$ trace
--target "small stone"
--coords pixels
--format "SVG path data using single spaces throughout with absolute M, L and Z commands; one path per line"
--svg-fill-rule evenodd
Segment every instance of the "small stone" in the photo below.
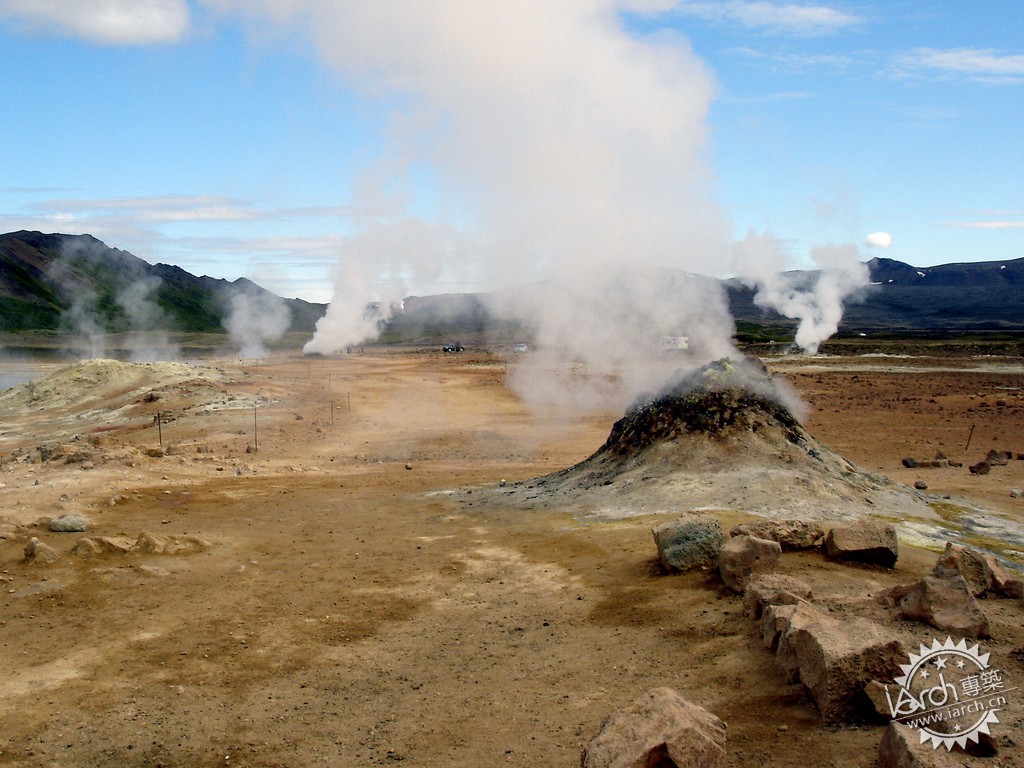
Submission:
M 928 490 L 928 484 L 923 480 L 917 480 L 914 484 L 914 488 L 918 490 Z

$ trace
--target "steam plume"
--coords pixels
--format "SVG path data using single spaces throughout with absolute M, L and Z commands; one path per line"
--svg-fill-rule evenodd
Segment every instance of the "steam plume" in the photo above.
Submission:
M 240 358 L 262 358 L 268 355 L 267 345 L 280 339 L 288 329 L 291 321 L 291 313 L 284 300 L 267 291 L 260 290 L 250 285 L 231 294 L 227 301 L 227 313 L 223 321 L 233 343 L 237 345 Z
M 731 349 L 732 326 L 719 289 L 682 278 L 688 272 L 724 278 L 730 266 L 762 275 L 761 265 L 733 257 L 727 218 L 709 196 L 711 174 L 706 154 L 706 117 L 715 91 L 712 75 L 682 37 L 665 33 L 644 37 L 626 31 L 622 14 L 670 11 L 668 0 L 498 0 L 482 3 L 465 0 L 393 0 L 384 4 L 351 0 L 215 0 L 223 8 L 305 28 L 325 61 L 360 94 L 395 105 L 389 148 L 367 175 L 353 206 L 367 214 L 340 259 L 334 298 L 306 351 L 330 353 L 374 335 L 380 317 L 364 312 L 370 300 L 385 314 L 409 284 L 428 285 L 441 274 L 492 287 L 547 281 L 562 286 L 556 302 L 517 300 L 510 310 L 531 322 L 539 339 L 563 361 L 577 361 L 625 387 L 652 376 L 651 350 L 662 330 L 699 340 L 692 356 Z M 845 270 L 807 287 L 774 285 L 768 278 L 758 279 L 766 301 L 802 318 L 801 340 L 811 348 L 835 321 L 836 299 L 847 289 Z M 660 269 L 673 269 L 682 283 L 670 292 L 650 277 Z M 411 213 L 426 205 L 443 225 L 425 225 Z M 526 366 L 544 367 L 538 354 Z M 548 391 L 565 393 L 556 382 Z
M 172 360 L 178 357 L 177 347 L 171 343 L 168 330 L 169 318 L 152 297 L 162 282 L 158 277 L 138 278 L 121 289 L 116 296 L 116 303 L 123 310 L 130 331 L 127 340 L 129 354 L 131 359 L 138 362 L 151 362 L 159 360 Z
M 868 282 L 868 270 L 853 245 L 823 246 L 812 249 L 811 257 L 818 269 L 813 273 L 783 272 L 782 248 L 772 237 L 749 232 L 745 240 L 735 244 L 736 257 L 742 268 L 742 281 L 758 290 L 754 301 L 760 306 L 773 309 L 785 316 L 799 321 L 795 341 L 800 348 L 811 353 L 816 353 L 821 343 L 835 333 L 842 316 L 844 301 Z

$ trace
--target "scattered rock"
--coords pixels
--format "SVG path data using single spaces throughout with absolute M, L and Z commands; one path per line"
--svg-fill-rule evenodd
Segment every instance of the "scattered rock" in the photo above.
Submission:
M 165 453 L 164 448 L 154 447 L 145 449 L 144 453 L 147 457 L 154 458 L 160 458 L 164 457 Z
M 213 546 L 212 542 L 200 536 L 185 534 L 160 535 L 144 531 L 134 540 L 124 537 L 83 537 L 77 541 L 74 551 L 76 555 L 87 558 L 104 554 L 123 554 L 134 553 L 169 555 L 183 555 L 192 554 L 207 550 Z
M 988 462 L 983 461 L 976 464 L 969 466 L 969 473 L 976 475 L 986 475 L 990 472 L 991 466 Z
M 917 480 L 914 484 L 914 488 L 918 490 L 928 490 L 928 485 L 925 481 L 921 480 Z
M 864 692 L 873 707 L 875 717 L 871 719 L 881 722 L 887 722 L 892 719 L 892 715 L 886 690 L 885 684 L 877 680 L 870 680 L 864 688 Z
M 32 537 L 24 549 L 24 559 L 27 561 L 32 561 L 45 564 L 52 563 L 59 559 L 59 553 L 54 549 L 36 537 Z
M 950 462 L 944 458 L 940 459 L 927 460 L 917 460 L 913 462 L 913 466 L 907 468 L 944 468 L 950 466 Z M 905 463 L 904 466 L 908 466 Z
M 747 535 L 779 542 L 783 551 L 796 551 L 812 549 L 819 547 L 825 536 L 825 531 L 818 523 L 799 520 L 778 520 L 767 519 L 739 524 L 730 531 L 730 536 Z
M 917 460 L 911 457 L 906 457 L 902 459 L 902 465 L 906 468 L 917 468 L 918 464 Z
M 960 761 L 944 750 L 935 748 L 929 743 L 921 744 L 918 730 L 896 722 L 890 722 L 881 739 L 879 750 L 878 764 L 879 768 L 955 768 L 961 765 Z
M 1010 494 L 1010 498 L 1020 498 L 1024 497 L 1024 490 L 1020 489 L 1011 489 Z
M 701 568 L 712 568 L 717 565 L 718 553 L 724 541 L 724 535 L 719 521 L 714 517 L 703 515 L 692 515 L 675 520 L 663 523 L 652 529 L 662 567 L 668 571 L 685 571 Z
M 0 520 L 0 540 L 12 539 L 19 538 L 23 533 L 23 527 L 13 522 L 5 520 Z
M 913 584 L 896 586 L 879 594 L 878 599 L 883 605 L 893 605 L 907 618 L 925 622 L 952 635 L 984 638 L 989 636 L 989 621 L 972 595 L 967 582 L 959 573 L 953 572 L 940 576 L 930 575 Z
M 845 562 L 854 562 L 892 568 L 898 560 L 898 541 L 894 525 L 865 520 L 854 523 L 835 527 L 829 530 L 825 542 L 825 551 L 828 557 L 834 560 Z
M 727 765 L 725 723 L 705 709 L 686 700 L 673 690 L 665 687 L 650 690 L 628 706 L 614 712 L 603 721 L 598 732 L 584 748 L 581 758 L 581 768 L 668 768 L 672 766 L 686 766 L 694 768 L 723 768 Z
M 833 723 L 854 719 L 870 719 L 874 710 L 864 690 L 871 680 L 892 680 L 907 657 L 901 643 L 890 630 L 860 617 L 841 620 L 817 610 L 808 604 L 802 603 L 791 608 L 788 623 L 782 631 L 778 643 L 777 658 L 791 680 L 794 670 L 814 700 L 822 720 Z
M 1013 453 L 1009 451 L 990 450 L 986 456 L 985 461 L 987 463 L 991 466 L 1003 466 L 1007 465 L 1009 461 L 1013 459 Z
M 947 542 L 944 554 L 939 556 L 933 570 L 933 576 L 949 577 L 955 574 L 961 575 L 966 581 L 973 596 L 978 597 L 990 592 L 1001 593 L 1005 581 L 1010 577 L 994 557 L 984 554 L 973 549 Z
M 1017 577 L 1011 577 L 1004 580 L 1000 588 L 1001 594 L 1006 597 L 1016 599 L 1024 599 L 1024 580 Z
M 185 534 L 181 535 L 160 535 L 149 532 L 141 532 L 131 550 L 144 553 L 171 555 L 191 554 L 203 551 L 212 547 L 212 542 L 199 536 Z
M 812 597 L 812 589 L 806 582 L 791 576 L 783 574 L 770 573 L 755 577 L 748 583 L 745 594 L 745 604 L 748 615 L 752 620 L 760 620 L 766 607 L 778 605 L 795 605 L 800 602 L 810 601 Z
M 84 537 L 77 540 L 74 552 L 77 556 L 86 558 L 104 554 L 126 554 L 132 550 L 134 543 L 131 539 L 120 537 Z
M 87 529 L 87 522 L 84 517 L 78 514 L 66 514 L 50 521 L 49 525 L 49 529 L 54 532 L 85 532 Z
M 728 539 L 721 547 L 718 558 L 718 565 L 721 578 L 728 588 L 736 592 L 743 592 L 753 574 L 769 571 L 776 565 L 781 555 L 781 546 L 779 542 L 746 535 L 739 535 Z

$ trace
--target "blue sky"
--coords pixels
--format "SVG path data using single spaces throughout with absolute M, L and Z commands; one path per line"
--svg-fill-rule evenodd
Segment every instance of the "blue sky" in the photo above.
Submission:
M 468 1 L 442 0 L 322 3 L 305 0 L 0 0 L 0 86 L 5 108 L 0 124 L 0 229 L 87 233 L 144 258 L 216 277 L 248 277 L 283 295 L 327 302 L 337 270 L 383 229 L 392 234 L 363 251 L 408 293 L 488 288 L 496 271 L 532 278 L 559 247 L 547 242 L 567 201 L 600 196 L 603 205 L 571 213 L 580 232 L 615 217 L 623 199 L 647 206 L 647 187 L 665 184 L 665 194 L 651 198 L 667 220 L 677 201 L 694 256 L 679 257 L 679 267 L 709 273 L 730 271 L 708 236 L 740 241 L 750 232 L 772 236 L 784 266 L 807 266 L 816 246 L 854 244 L 861 258 L 885 256 L 920 265 L 1024 257 L 1024 26 L 1017 2 L 683 2 L 668 0 L 565 0 L 564 9 L 526 0 L 492 7 L 528 9 L 494 27 Z M 521 139 L 545 120 L 515 121 L 534 93 L 543 103 L 567 88 L 566 131 L 554 121 L 544 142 Z M 592 86 L 632 102 L 631 80 L 610 84 L 627 65 L 666 86 L 618 109 L 607 108 L 611 96 L 577 102 L 575 93 Z M 677 144 L 660 177 L 647 139 Z M 518 250 L 481 245 L 491 266 L 478 268 L 474 244 L 509 236 Z M 610 167 L 640 180 L 603 190 L 600 169 Z M 661 263 L 675 264 L 666 243 L 651 241 Z M 397 258 L 378 258 L 381 248 L 414 250 Z M 571 146 L 564 168 L 557 160 L 560 140 Z M 565 248 L 583 247 L 586 238 L 566 238 Z M 598 135 L 587 122 L 613 126 Z M 546 222 L 525 234 L 539 213 Z M 605 156 L 609 146 L 628 160 Z

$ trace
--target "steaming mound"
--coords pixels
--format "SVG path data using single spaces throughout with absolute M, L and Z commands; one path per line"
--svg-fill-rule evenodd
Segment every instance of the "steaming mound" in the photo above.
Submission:
M 656 396 L 639 402 L 614 425 L 604 445 L 588 459 L 568 469 L 547 476 L 506 486 L 498 491 L 503 501 L 526 507 L 570 507 L 577 511 L 611 517 L 702 508 L 729 508 L 769 516 L 792 516 L 835 520 L 869 513 L 935 517 L 920 495 L 885 478 L 863 472 L 807 433 L 792 412 L 789 399 L 758 361 L 721 360 L 670 381 Z

